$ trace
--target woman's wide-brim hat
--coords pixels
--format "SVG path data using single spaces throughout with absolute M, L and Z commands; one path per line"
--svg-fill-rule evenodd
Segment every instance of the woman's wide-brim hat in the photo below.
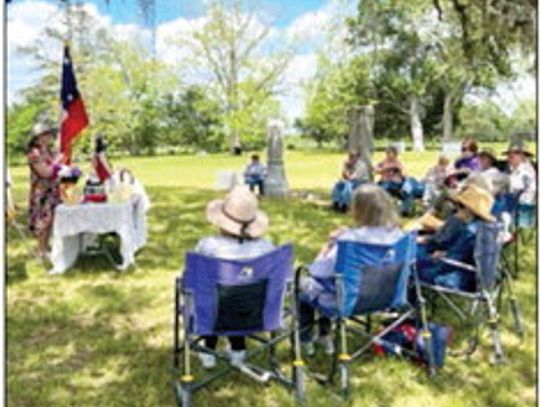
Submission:
M 45 121 L 40 121 L 34 125 L 32 129 L 31 136 L 36 137 L 45 134 L 49 134 L 54 135 L 58 130 L 59 129 L 50 123 L 51 122 Z
M 489 222 L 493 222 L 497 219 L 490 213 L 494 202 L 494 199 L 489 192 L 475 185 L 469 185 L 457 194 L 453 194 L 449 197 L 454 201 L 460 203 L 467 208 L 477 216 L 482 219 Z
M 257 238 L 263 235 L 267 230 L 269 226 L 269 220 L 266 214 L 258 209 L 258 202 L 256 196 L 245 187 L 237 186 L 231 190 L 225 198 L 212 201 L 207 205 L 206 211 L 206 215 L 209 222 L 227 232 L 235 236 L 242 237 Z
M 528 150 L 526 143 L 522 141 L 511 142 L 507 150 L 502 153 L 506 155 L 513 153 L 521 153 L 525 155 L 530 157 L 534 156 L 534 154 Z

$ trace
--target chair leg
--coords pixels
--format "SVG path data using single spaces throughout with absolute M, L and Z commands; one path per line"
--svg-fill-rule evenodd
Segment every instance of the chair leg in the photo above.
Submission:
M 301 329 L 299 315 L 300 317 L 300 304 L 298 300 L 299 288 L 296 279 L 295 280 L 294 291 L 291 297 L 291 306 L 293 330 L 292 335 L 293 360 L 292 365 L 292 379 L 295 389 L 295 400 L 297 403 L 304 404 L 306 400 L 305 364 L 302 358 L 301 351 L 300 333 Z
M 173 321 L 173 331 L 174 329 L 173 338 L 173 366 L 176 370 L 179 365 L 179 329 L 180 307 L 180 284 L 178 278 L 175 287 L 175 308 L 174 312 L 175 312 Z
M 524 335 L 524 330 L 521 312 L 516 298 L 514 297 L 510 299 L 510 304 L 513 316 L 514 322 L 514 327 L 518 336 L 522 338 Z
M 496 309 L 495 308 L 489 295 L 485 294 L 485 299 L 488 312 L 488 324 L 492 340 L 493 347 L 494 353 L 494 363 L 497 364 L 503 363 L 505 360 L 499 329 L 498 330 L 499 317 Z
M 339 317 L 337 321 L 340 347 L 340 353 L 338 357 L 339 364 L 340 382 L 340 389 L 342 393 L 343 397 L 347 399 L 349 396 L 350 379 L 349 374 L 349 364 L 351 360 L 351 357 L 348 352 L 347 335 L 347 331 L 346 322 L 343 318 Z
M 180 381 L 180 399 L 182 407 L 191 407 L 192 391 L 192 387 L 194 379 L 191 373 L 191 349 L 189 325 L 188 319 L 189 317 L 189 311 L 191 308 L 191 296 L 187 294 L 184 297 L 184 310 L 182 323 L 184 332 L 183 345 L 182 375 Z
M 510 305 L 511 310 L 514 322 L 514 328 L 516 332 L 519 337 L 524 337 L 524 329 L 522 317 L 520 308 L 516 297 L 514 292 L 512 276 L 503 269 L 503 280 L 501 286 L 501 290 L 504 286 L 508 290 Z
M 433 349 L 432 337 L 427 318 L 425 300 L 422 294 L 418 275 L 416 269 L 413 270 L 414 276 L 414 281 L 416 293 L 418 311 L 420 318 L 422 326 L 422 336 L 426 347 L 426 351 L 428 359 L 428 373 L 431 377 L 435 375 L 436 371 Z

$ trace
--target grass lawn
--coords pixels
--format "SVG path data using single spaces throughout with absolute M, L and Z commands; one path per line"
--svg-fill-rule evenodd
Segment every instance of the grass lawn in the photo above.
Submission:
M 149 236 L 148 245 L 137 255 L 137 268 L 121 273 L 113 272 L 102 259 L 82 259 L 63 276 L 48 276 L 40 265 L 28 255 L 28 241 L 21 240 L 15 231 L 9 227 L 7 253 L 7 400 L 9 406 L 136 406 L 153 407 L 174 405 L 171 377 L 173 282 L 182 267 L 184 255 L 201 237 L 214 232 L 204 219 L 206 201 L 221 195 L 213 190 L 217 170 L 226 169 L 241 170 L 246 159 L 219 155 L 121 159 L 115 165 L 129 167 L 144 184 L 153 204 L 148 214 Z M 524 271 L 515 285 L 526 325 L 526 337 L 522 342 L 507 329 L 511 326 L 508 309 L 503 316 L 503 341 L 510 363 L 499 367 L 490 366 L 487 336 L 479 352 L 471 358 L 448 358 L 444 369 L 434 380 L 428 380 L 421 369 L 407 361 L 384 358 L 366 360 L 353 366 L 353 391 L 350 406 L 430 406 L 531 406 L 535 404 L 536 284 L 535 254 L 531 245 L 520 259 Z M 275 243 L 294 242 L 297 262 L 310 262 L 332 228 L 350 222 L 347 216 L 334 213 L 315 202 L 295 198 L 285 202 L 261 201 L 271 220 L 270 237 Z M 261 386 L 236 373 L 195 395 L 196 406 L 275 406 L 292 405 L 292 395 L 277 385 Z M 288 179 L 292 189 L 313 191 L 324 198 L 339 172 L 342 155 L 336 154 L 294 151 L 286 153 Z M 20 222 L 25 222 L 27 184 L 27 167 L 12 168 L 16 200 L 21 207 Z M 423 154 L 405 153 L 403 159 L 412 174 L 420 176 L 436 158 L 435 151 Z M 311 406 L 333 406 L 341 403 L 313 382 L 307 387 Z

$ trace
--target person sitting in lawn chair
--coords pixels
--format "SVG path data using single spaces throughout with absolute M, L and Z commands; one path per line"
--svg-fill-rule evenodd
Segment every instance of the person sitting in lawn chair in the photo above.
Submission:
M 245 182 L 249 187 L 251 191 L 255 191 L 256 186 L 259 190 L 259 194 L 264 196 L 264 183 L 266 175 L 266 167 L 260 162 L 260 158 L 258 154 L 253 154 L 251 157 L 251 162 L 246 168 L 244 174 Z
M 480 159 L 478 156 L 478 146 L 475 140 L 471 137 L 467 137 L 462 141 L 461 150 L 461 155 L 454 163 L 455 169 L 465 173 L 475 172 L 481 170 Z
M 275 247 L 270 241 L 262 237 L 269 227 L 269 220 L 267 215 L 258 209 L 258 203 L 255 195 L 244 187 L 238 185 L 223 199 L 211 201 L 207 206 L 206 215 L 209 222 L 219 228 L 219 234 L 203 238 L 196 245 L 195 252 L 211 257 L 230 260 L 243 260 L 255 258 L 272 251 Z M 228 337 L 231 348 L 230 355 L 232 363 L 239 364 L 243 362 L 246 351 L 246 342 L 244 336 Z M 214 367 L 216 363 L 215 356 L 209 354 L 201 353 L 199 355 L 203 367 L 208 368 Z M 208 335 L 205 339 L 205 346 L 211 349 L 216 349 L 218 337 Z
M 360 185 L 366 182 L 369 182 L 369 171 L 364 161 L 362 161 L 359 153 L 351 151 L 344 163 L 341 176 L 341 180 L 336 183 L 332 191 L 332 198 L 333 208 L 344 212 L 348 209 L 350 202 L 353 190 Z
M 343 240 L 375 244 L 392 244 L 400 239 L 404 234 L 399 227 L 399 219 L 390 196 L 384 189 L 372 184 L 363 184 L 354 191 L 351 204 L 354 226 L 341 228 L 331 234 L 330 239 L 321 250 L 314 262 L 308 268 L 310 276 L 301 281 L 300 306 L 300 325 L 306 327 L 313 323 L 315 316 L 315 304 L 325 304 L 330 306 L 335 303 L 336 296 L 334 277 L 337 253 L 337 241 Z M 319 341 L 324 347 L 327 354 L 334 354 L 334 348 L 330 333 L 331 323 L 328 318 L 322 317 L 319 324 Z M 301 333 L 301 338 L 306 354 L 313 355 L 315 350 L 312 331 L 304 329 Z
M 414 198 L 422 198 L 425 189 L 424 184 L 411 177 L 406 177 L 404 167 L 398 158 L 398 151 L 395 147 L 391 146 L 386 149 L 386 157 L 375 167 L 375 172 L 381 175 L 378 184 L 390 194 L 401 201 L 400 211 L 402 215 L 407 216 L 413 213 L 414 207 Z
M 457 209 L 456 213 L 448 218 L 440 228 L 432 235 L 418 237 L 417 265 L 420 279 L 428 283 L 467 291 L 474 289 L 475 280 L 473 273 L 466 273 L 446 263 L 438 261 L 441 257 L 469 264 L 474 265 L 474 245 L 478 221 L 494 222 L 495 218 L 491 213 L 494 200 L 491 194 L 486 190 L 475 185 L 468 185 L 461 192 L 451 195 Z
M 450 161 L 445 155 L 441 154 L 438 159 L 437 164 L 429 168 L 424 177 L 423 182 L 425 186 L 422 201 L 425 208 L 430 208 L 436 200 L 441 194 L 444 186 L 444 182 L 450 171 Z
M 404 172 L 404 167 L 398 158 L 398 151 L 395 147 L 391 146 L 386 149 L 386 156 L 382 161 L 378 163 L 375 169 L 375 172 L 380 175 L 380 179 L 378 183 L 380 186 L 393 196 L 400 197 L 401 192 L 401 188 L 405 179 Z
M 536 204 L 536 188 L 537 176 L 535 167 L 531 163 L 531 158 L 533 154 L 527 150 L 526 146 L 522 143 L 512 143 L 507 150 L 502 154 L 506 154 L 509 166 L 510 188 L 510 193 L 518 198 L 517 209 L 519 226 L 530 227 L 534 222 L 534 215 Z

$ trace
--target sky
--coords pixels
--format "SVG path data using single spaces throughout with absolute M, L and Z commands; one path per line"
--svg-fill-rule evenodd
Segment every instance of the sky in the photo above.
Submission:
M 288 91 L 278 96 L 284 113 L 290 122 L 304 113 L 304 98 L 301 84 L 313 77 L 316 71 L 316 53 L 326 42 L 326 32 L 338 16 L 342 17 L 354 13 L 356 0 L 243 0 L 252 7 L 257 7 L 264 11 L 265 15 L 271 16 L 273 34 L 279 39 L 295 36 L 301 39 L 301 45 L 285 74 L 284 87 Z M 63 11 L 59 0 L 12 0 L 7 7 L 7 44 L 8 48 L 7 75 L 8 106 L 18 99 L 20 90 L 35 83 L 39 77 L 39 73 L 32 65 L 32 60 L 17 52 L 18 47 L 31 44 L 46 26 L 60 25 Z M 179 55 L 178 50 L 172 50 L 166 39 L 178 30 L 190 30 L 200 25 L 203 20 L 205 11 L 204 0 L 156 0 L 157 52 L 158 58 L 173 61 L 173 55 Z M 104 0 L 88 0 L 84 2 L 86 8 L 100 23 L 114 30 L 120 38 L 143 32 L 143 18 L 139 13 L 136 0 L 109 0 L 109 4 Z M 512 110 L 520 99 L 535 97 L 535 82 L 530 78 L 524 78 L 512 84 L 501 86 L 495 101 L 507 110 Z

